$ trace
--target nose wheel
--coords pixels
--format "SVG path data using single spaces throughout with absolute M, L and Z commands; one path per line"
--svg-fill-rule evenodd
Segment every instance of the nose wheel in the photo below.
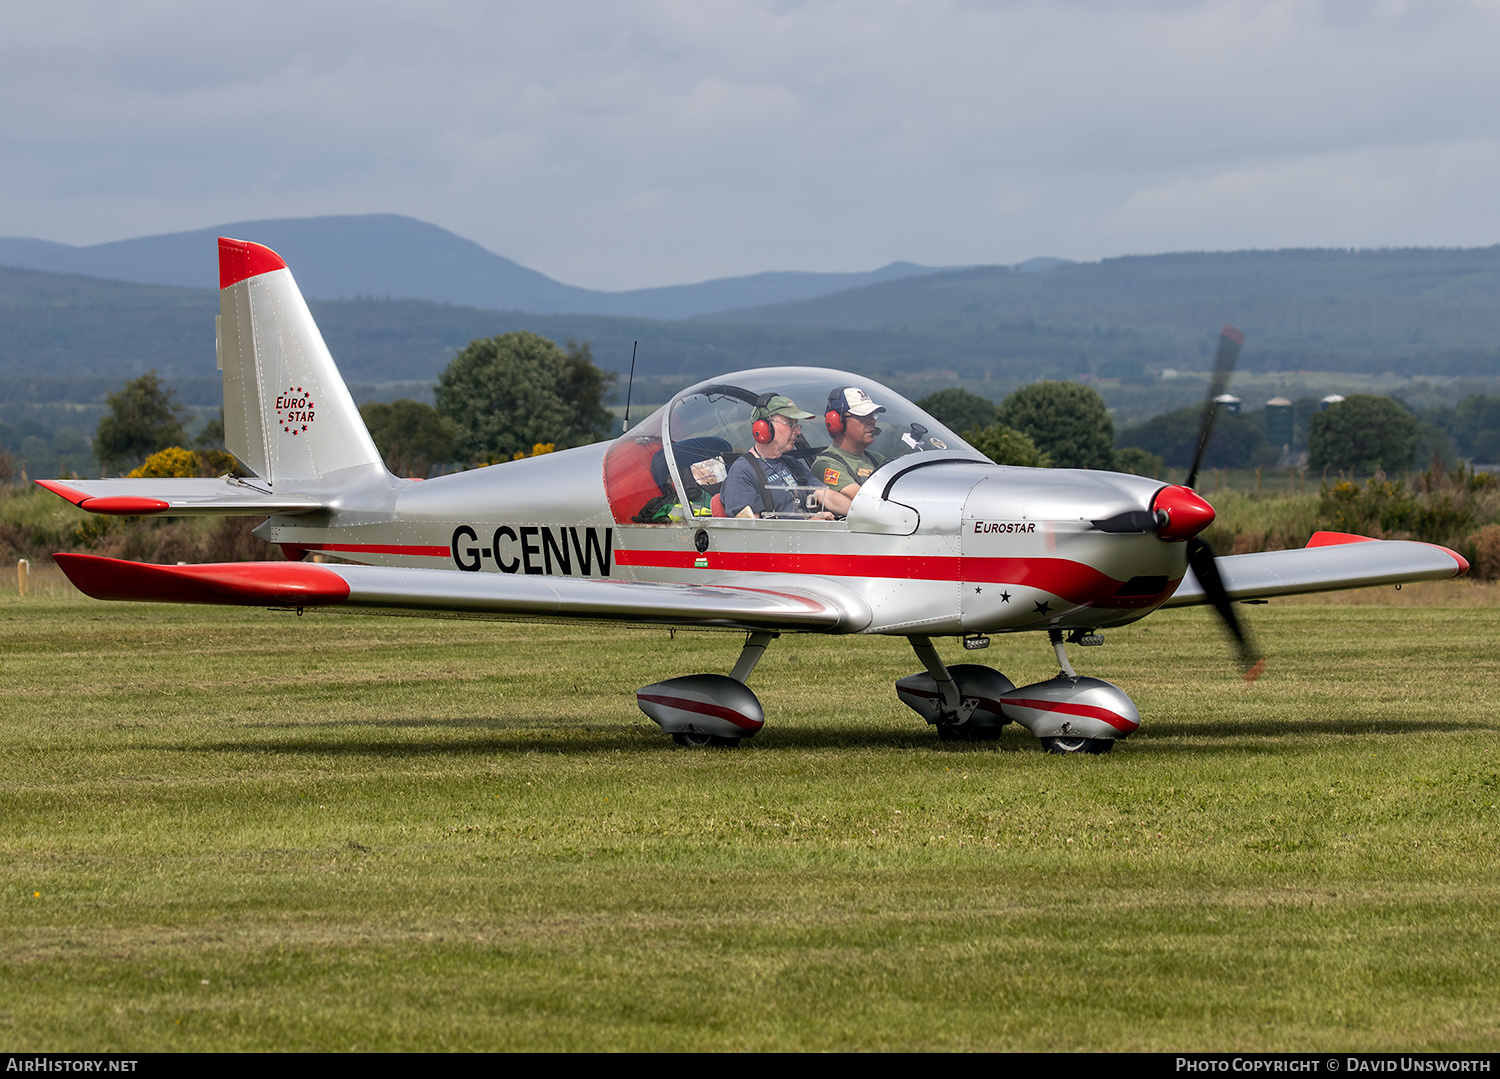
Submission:
M 976 664 L 945 665 L 928 637 L 911 637 L 911 644 L 927 670 L 896 681 L 898 698 L 932 724 L 943 742 L 977 742 L 998 739 L 1002 726 L 1012 720 L 1029 729 L 1048 753 L 1096 755 L 1110 752 L 1115 742 L 1139 728 L 1139 715 L 1132 700 L 1118 687 L 1098 678 L 1078 676 L 1068 659 L 1061 631 L 1049 632 L 1060 670 L 1052 680 L 1019 687 L 995 669 Z M 1096 638 L 1079 643 L 1098 643 Z
M 1067 754 L 1101 754 L 1109 752 L 1115 743 L 1112 739 L 1075 738 L 1064 737 L 1040 738 L 1041 745 L 1049 753 L 1062 755 Z
M 674 743 L 679 746 L 692 748 L 713 747 L 733 748 L 739 746 L 742 738 L 721 736 L 697 732 L 677 732 L 672 735 Z

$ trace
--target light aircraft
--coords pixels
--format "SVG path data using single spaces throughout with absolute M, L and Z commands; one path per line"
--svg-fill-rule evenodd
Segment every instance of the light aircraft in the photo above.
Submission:
M 296 610 L 356 606 L 515 619 L 569 619 L 738 629 L 747 635 L 731 671 L 673 678 L 640 688 L 637 704 L 681 745 L 732 745 L 760 730 L 766 717 L 747 681 L 768 644 L 781 633 L 880 634 L 907 638 L 925 669 L 896 682 L 897 695 L 947 739 L 988 739 L 1015 720 L 1055 753 L 1104 752 L 1140 726 L 1136 706 L 1118 686 L 1074 672 L 1064 645 L 1100 643 L 1100 631 L 1134 622 L 1162 607 L 1211 603 L 1238 642 L 1247 677 L 1259 672 L 1259 658 L 1235 615 L 1233 601 L 1457 576 L 1469 568 L 1460 554 L 1433 545 L 1321 533 L 1304 549 L 1215 558 L 1200 537 L 1215 513 L 1191 488 L 1114 472 L 998 467 L 912 403 L 867 377 L 800 366 L 744 371 L 693 385 L 612 441 L 420 481 L 395 477 L 386 469 L 285 262 L 266 246 L 221 237 L 218 359 L 223 375 L 226 444 L 252 477 L 37 481 L 87 511 L 120 515 L 267 515 L 255 534 L 280 546 L 289 561 L 163 566 L 66 553 L 55 558 L 78 588 L 97 599 L 232 604 Z M 715 496 L 734 460 L 756 448 L 752 417 L 775 393 L 815 409 L 847 387 L 863 389 L 883 410 L 875 450 L 885 459 L 861 484 L 841 520 L 815 519 L 807 512 L 725 517 Z M 943 663 L 932 638 L 953 634 L 976 650 L 994 633 L 1046 632 L 1061 670 L 1054 679 L 1019 687 L 988 665 Z M 810 461 L 841 421 L 832 408 L 807 424 L 790 454 Z M 1240 339 L 1227 327 L 1210 399 L 1223 391 Z M 1199 443 L 1200 460 L 1213 416 L 1209 406 Z M 336 555 L 340 562 L 307 562 L 309 554 Z

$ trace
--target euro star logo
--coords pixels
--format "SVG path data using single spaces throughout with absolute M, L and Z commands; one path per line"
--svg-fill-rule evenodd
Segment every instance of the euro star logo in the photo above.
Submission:
M 294 436 L 307 432 L 314 419 L 314 403 L 310 395 L 301 386 L 290 387 L 276 398 L 277 422 L 281 424 L 284 432 Z

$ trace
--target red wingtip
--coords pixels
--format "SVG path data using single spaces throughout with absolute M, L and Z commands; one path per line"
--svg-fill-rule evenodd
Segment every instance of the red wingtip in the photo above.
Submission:
M 220 289 L 227 288 L 243 280 L 269 272 L 286 268 L 285 262 L 270 248 L 251 242 L 218 237 L 219 255 Z
M 1458 552 L 1441 545 L 1433 544 L 1432 546 L 1436 547 L 1455 559 L 1459 567 L 1459 572 L 1454 576 L 1463 576 L 1469 572 L 1471 565 L 1467 559 Z
M 138 516 L 157 513 L 171 508 L 168 502 L 153 498 L 132 496 L 93 497 L 57 481 L 47 480 L 35 480 L 38 484 L 82 509 L 96 513 L 120 516 Z
M 1235 342 L 1236 344 L 1243 345 L 1244 341 L 1244 336 L 1242 332 L 1233 326 L 1225 323 L 1221 330 L 1221 334 Z
M 81 554 L 56 553 L 53 559 L 77 588 L 95 599 L 263 606 L 306 607 L 343 603 L 349 596 L 349 586 L 341 576 L 319 565 L 271 562 L 224 563 L 183 566 L 154 565 Z
M 87 494 L 70 487 L 59 481 L 38 479 L 33 481 L 40 486 L 63 498 L 78 507 L 89 498 Z

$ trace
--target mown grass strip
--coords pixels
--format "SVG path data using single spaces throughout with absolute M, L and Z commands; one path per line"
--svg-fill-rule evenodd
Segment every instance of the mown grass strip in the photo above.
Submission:
M 1272 664 L 1256 685 L 1237 681 L 1215 625 L 1203 611 L 1166 612 L 1074 655 L 1080 669 L 1122 684 L 1142 707 L 1144 728 L 1107 758 L 1049 758 L 1019 729 L 992 746 L 942 745 L 895 700 L 890 683 L 916 666 L 904 641 L 783 636 L 752 680 L 771 719 L 742 751 L 678 751 L 633 707 L 633 689 L 658 677 L 728 669 L 739 641 L 729 634 L 128 606 L 46 597 L 0 600 L 0 820 L 7 885 L 0 895 L 0 1026 L 14 1046 L 60 1049 L 979 1049 L 1493 1049 L 1500 1037 L 1500 945 L 1496 932 L 1500 611 L 1492 607 L 1416 608 L 1274 604 L 1249 611 Z M 1000 638 L 983 657 L 1020 682 L 1053 674 L 1044 641 Z

